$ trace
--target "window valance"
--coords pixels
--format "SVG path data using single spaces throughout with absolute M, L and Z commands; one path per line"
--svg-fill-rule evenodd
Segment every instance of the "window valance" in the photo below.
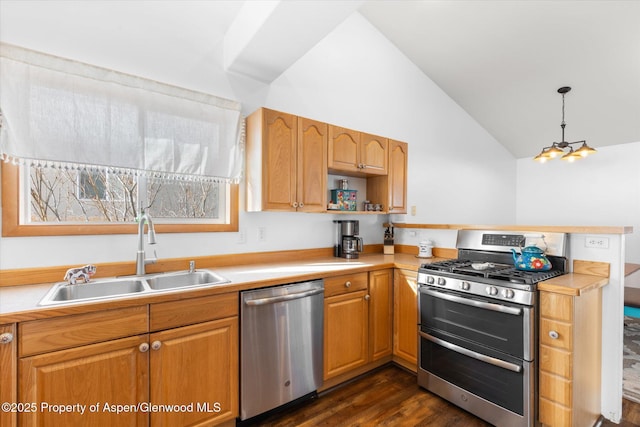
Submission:
M 170 179 L 238 182 L 242 172 L 244 137 L 244 122 L 237 102 L 82 63 L 0 43 L 0 157 L 6 161 L 51 167 L 103 169 L 118 173 L 125 173 Z

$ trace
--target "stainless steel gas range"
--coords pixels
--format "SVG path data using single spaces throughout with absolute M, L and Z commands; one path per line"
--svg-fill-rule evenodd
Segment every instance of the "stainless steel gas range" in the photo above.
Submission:
M 421 265 L 418 273 L 419 295 L 419 349 L 418 384 L 496 426 L 521 427 L 534 426 L 536 417 L 537 361 L 537 292 L 536 283 L 567 272 L 567 261 L 565 255 L 566 235 L 562 233 L 533 233 L 513 231 L 496 231 L 460 230 L 457 239 L 458 259 Z M 512 249 L 517 251 L 528 244 L 543 248 L 552 268 L 547 271 L 519 271 L 514 266 Z

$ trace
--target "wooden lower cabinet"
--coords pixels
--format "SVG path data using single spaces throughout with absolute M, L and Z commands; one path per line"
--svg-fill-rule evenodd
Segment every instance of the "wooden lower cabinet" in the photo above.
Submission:
M 392 269 L 380 270 L 341 276 L 325 279 L 324 338 L 324 380 L 351 373 L 360 373 L 357 369 L 378 361 L 390 360 L 392 349 Z
M 16 324 L 5 324 L 0 326 L 0 403 L 18 404 L 17 393 L 17 351 L 16 328 Z M 0 413 L 0 426 L 15 427 L 17 422 L 17 411 L 9 410 L 2 410 Z
M 238 414 L 238 293 L 209 296 L 121 309 L 20 323 L 20 358 L 18 362 L 18 402 L 35 402 L 37 411 L 20 413 L 19 426 L 211 426 L 223 423 L 233 423 Z M 117 338 L 142 328 L 151 331 Z
M 369 336 L 370 348 L 369 361 L 375 361 L 391 355 L 393 347 L 392 338 L 393 288 L 393 269 L 380 270 L 369 272 Z
M 368 360 L 368 314 L 367 289 L 327 298 L 324 304 L 324 363 L 323 378 L 326 380 L 354 369 L 365 365 Z
M 393 334 L 393 360 L 397 363 L 417 373 L 418 345 L 418 309 L 417 286 L 417 272 L 415 271 L 396 269 L 394 272 L 394 306 L 393 311 L 394 315 Z
M 583 292 L 578 295 L 569 295 L 540 290 L 539 379 L 539 420 L 544 426 L 557 427 L 578 427 L 594 425 L 600 416 L 601 402 L 601 352 L 602 290 L 598 288 Z
M 19 362 L 19 402 L 34 402 L 37 406 L 36 411 L 20 413 L 20 426 L 79 426 L 83 425 L 102 426 L 116 425 L 141 426 L 148 425 L 148 413 L 124 409 L 133 408 L 139 402 L 148 402 L 148 336 L 142 335 L 22 358 Z
M 151 402 L 160 405 L 179 405 L 187 409 L 176 412 L 151 412 L 151 426 L 174 426 L 213 425 L 219 422 L 235 419 L 238 412 L 238 319 L 235 317 L 197 324 L 151 334 L 150 368 Z

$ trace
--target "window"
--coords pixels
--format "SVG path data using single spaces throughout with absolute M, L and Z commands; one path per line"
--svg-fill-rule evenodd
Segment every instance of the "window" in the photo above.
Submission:
M 167 181 L 140 176 L 111 174 L 103 172 L 82 170 L 81 171 L 19 166 L 3 163 L 2 171 L 3 236 L 65 235 L 135 233 L 137 229 L 135 219 L 138 214 L 138 206 L 148 206 L 148 211 L 153 218 L 158 232 L 237 231 L 238 217 L 238 184 L 186 181 Z
M 0 43 L 0 159 L 10 162 L 0 165 L 2 176 L 2 232 L 4 236 L 135 233 L 137 229 L 135 221 L 142 206 L 153 216 L 157 231 L 167 232 L 236 231 L 238 220 L 238 183 L 242 173 L 244 134 L 244 123 L 239 102 L 75 61 Z

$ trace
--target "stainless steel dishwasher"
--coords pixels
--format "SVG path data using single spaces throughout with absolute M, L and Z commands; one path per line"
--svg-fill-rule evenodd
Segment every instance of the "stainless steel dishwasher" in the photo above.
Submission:
M 241 313 L 240 420 L 243 421 L 291 402 L 313 396 L 322 384 L 323 352 L 323 312 L 324 284 L 322 280 L 304 282 L 250 291 L 241 292 Z

